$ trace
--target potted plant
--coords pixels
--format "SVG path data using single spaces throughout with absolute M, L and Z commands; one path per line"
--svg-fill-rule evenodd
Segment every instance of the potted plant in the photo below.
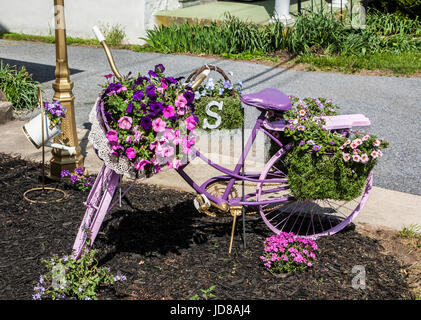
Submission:
M 377 163 L 379 158 L 383 155 L 382 149 L 389 147 L 388 142 L 364 131 L 346 130 L 327 130 L 323 117 L 337 115 L 338 106 L 333 104 L 332 101 L 320 98 L 316 99 L 308 98 L 303 100 L 291 96 L 292 108 L 283 114 L 283 119 L 287 121 L 287 126 L 282 134 L 293 143 L 293 148 L 286 156 L 284 161 L 288 172 L 288 182 L 291 191 L 295 197 L 301 200 L 312 199 L 321 199 L 350 200 L 360 196 L 369 174 Z
M 98 122 L 102 132 L 91 132 L 95 137 L 90 137 L 94 142 L 94 147 L 98 147 L 98 139 L 106 142 L 105 150 L 100 150 L 99 156 L 105 157 L 108 161 L 123 160 L 131 167 L 127 171 L 146 174 L 159 173 L 164 167 L 177 168 L 184 163 L 192 152 L 192 147 L 195 143 L 195 136 L 194 131 L 199 120 L 195 114 L 194 93 L 191 87 L 182 84 L 181 78 L 168 77 L 164 75 L 165 69 L 163 65 L 159 64 L 146 75 L 131 76 L 131 73 L 119 80 L 112 74 L 105 76 L 106 82 L 94 109 L 95 117 L 90 119 L 94 121 L 93 126 Z

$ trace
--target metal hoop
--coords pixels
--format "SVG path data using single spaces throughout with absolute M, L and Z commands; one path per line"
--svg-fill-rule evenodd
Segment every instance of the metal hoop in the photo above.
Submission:
M 67 194 L 62 190 L 57 188 L 45 187 L 36 187 L 38 188 L 33 188 L 26 191 L 23 196 L 24 196 L 24 199 L 32 203 L 40 203 L 47 204 L 53 202 L 59 202 L 63 200 L 67 197 Z M 59 192 L 63 194 L 64 195 L 60 198 L 51 200 L 33 200 L 28 198 L 27 195 L 27 194 L 35 191 L 39 191 L 40 190 L 50 190 Z

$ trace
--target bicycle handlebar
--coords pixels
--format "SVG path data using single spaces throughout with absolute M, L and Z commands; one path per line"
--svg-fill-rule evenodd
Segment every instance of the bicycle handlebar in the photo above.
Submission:
M 109 63 L 112 70 L 115 76 L 121 81 L 122 77 L 117 68 L 111 52 L 106 42 L 105 38 L 99 28 L 95 25 L 92 29 L 99 42 L 100 42 L 104 49 Z

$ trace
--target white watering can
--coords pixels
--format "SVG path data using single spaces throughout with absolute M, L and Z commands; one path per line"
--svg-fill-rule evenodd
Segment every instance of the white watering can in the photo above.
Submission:
M 63 150 L 67 150 L 71 156 L 75 151 L 75 147 L 71 147 L 49 141 L 54 139 L 56 136 L 62 132 L 60 126 L 54 126 L 50 127 L 51 122 L 47 115 L 43 112 L 39 114 L 39 115 L 32 119 L 26 124 L 22 128 L 25 135 L 30 142 L 38 149 L 43 145 L 46 146 Z M 43 130 L 44 132 L 44 140 L 43 137 Z M 42 123 L 44 117 L 44 124 Z
M 41 93 L 41 89 L 38 87 L 38 102 L 41 108 L 41 113 L 24 125 L 22 129 L 25 135 L 30 142 L 38 149 L 42 146 L 46 146 L 54 148 L 68 151 L 71 156 L 75 151 L 75 147 L 65 146 L 67 145 L 50 142 L 62 132 L 60 126 L 51 124 L 51 121 L 46 114 L 43 106 Z

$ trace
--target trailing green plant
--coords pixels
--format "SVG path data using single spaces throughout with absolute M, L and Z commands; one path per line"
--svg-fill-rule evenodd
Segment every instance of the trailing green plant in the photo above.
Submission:
M 117 281 L 127 280 L 125 276 L 121 275 L 113 276 L 108 267 L 99 267 L 95 256 L 97 252 L 95 249 L 90 251 L 84 251 L 81 257 L 77 259 L 73 256 L 61 256 L 55 255 L 50 259 L 43 259 L 42 261 L 48 270 L 46 274 L 40 276 L 39 280 L 34 289 L 34 293 L 31 297 L 35 300 L 50 299 L 54 300 L 61 299 L 96 300 L 98 291 L 102 286 L 113 284 Z
M 8 101 L 12 103 L 15 111 L 30 111 L 35 108 L 38 98 L 38 88 L 39 82 L 33 80 L 31 75 L 26 70 L 24 66 L 19 68 L 16 66 L 11 66 L 8 64 L 4 64 L 2 60 L 0 60 L 0 90 L 5 94 Z

